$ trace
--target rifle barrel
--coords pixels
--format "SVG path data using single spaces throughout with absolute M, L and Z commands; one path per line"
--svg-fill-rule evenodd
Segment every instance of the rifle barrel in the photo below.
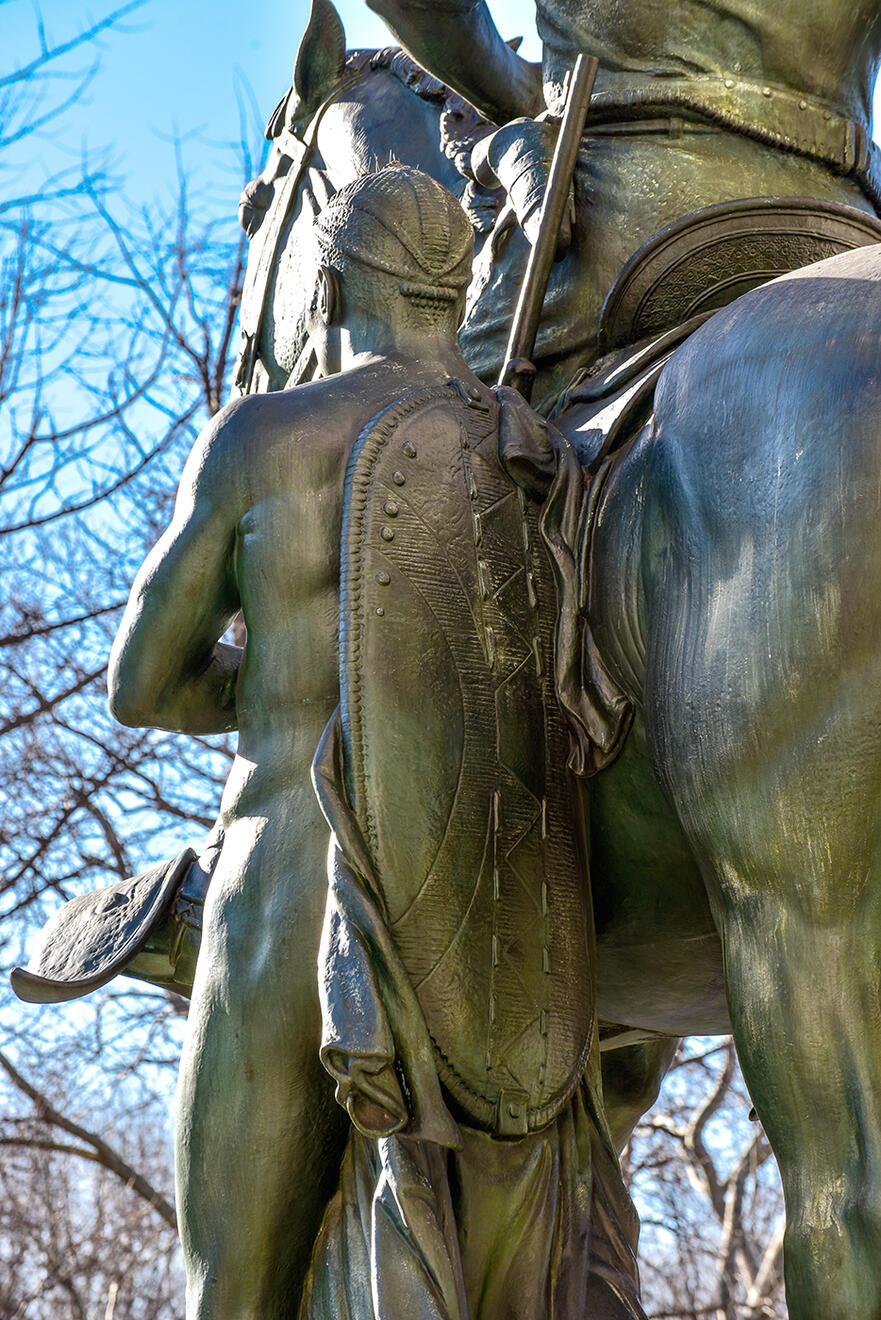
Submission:
M 542 207 L 537 241 L 531 249 L 511 329 L 499 383 L 513 386 L 528 400 L 531 395 L 535 369 L 531 362 L 539 321 L 586 118 L 598 66 L 596 58 L 579 53 L 571 75 L 565 109 L 556 144 Z

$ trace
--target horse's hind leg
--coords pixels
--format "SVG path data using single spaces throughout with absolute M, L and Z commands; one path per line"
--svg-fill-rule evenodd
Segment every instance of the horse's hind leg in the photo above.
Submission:
M 714 910 L 723 940 L 731 1014 L 738 1051 L 750 1091 L 779 1162 L 786 1198 L 785 1268 L 790 1320 L 878 1320 L 881 1315 L 881 852 L 878 765 L 856 764 L 859 745 L 878 738 L 877 712 L 862 720 L 859 711 L 826 705 L 797 747 L 792 744 L 729 773 L 707 791 L 688 771 L 688 760 L 670 774 L 678 801 L 705 861 Z M 711 752 L 713 731 L 693 725 L 687 744 Z M 864 691 L 850 695 L 858 707 L 876 699 L 880 674 Z
M 647 683 L 654 712 L 652 733 L 655 761 L 702 866 L 722 942 L 733 1031 L 748 1086 L 781 1168 L 786 1202 L 785 1274 L 790 1320 L 879 1320 L 881 1316 L 881 691 L 881 551 L 867 537 L 861 547 L 845 526 L 840 553 L 849 578 L 830 585 L 850 599 L 833 629 L 819 608 L 804 629 L 794 617 L 793 579 L 811 568 L 795 552 L 785 574 L 768 561 L 738 602 L 739 585 L 729 576 L 698 608 L 686 589 L 666 596 L 665 646 L 650 659 Z M 875 540 L 881 527 L 881 510 L 870 519 Z
M 790 1320 L 881 1320 L 881 424 L 881 255 L 872 248 L 828 260 L 798 276 L 764 286 L 713 318 L 674 356 L 659 384 L 654 428 L 640 441 L 647 502 L 641 565 L 641 634 L 645 639 L 645 706 L 650 755 L 701 865 L 722 942 L 732 1025 L 747 1083 L 778 1160 L 786 1198 L 785 1269 Z

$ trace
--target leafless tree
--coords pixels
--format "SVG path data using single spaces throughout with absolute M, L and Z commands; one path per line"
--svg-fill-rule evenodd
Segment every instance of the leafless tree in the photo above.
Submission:
M 6 1320 L 89 1320 L 93 1317 L 139 1320 L 177 1320 L 181 1312 L 182 1283 L 172 1206 L 157 1184 L 168 1181 L 167 1132 L 140 1108 L 135 1122 L 126 1123 L 124 1113 L 111 1113 L 106 1103 L 96 1115 L 93 1093 L 78 1096 L 60 1091 L 57 1066 L 38 1089 L 2 1055 L 0 1065 L 19 1100 L 5 1105 L 0 1126 L 0 1318 Z M 103 1132 L 93 1130 L 98 1119 Z
M 232 354 L 245 248 L 230 217 L 194 220 L 182 162 L 176 206 L 165 212 L 129 212 L 84 181 L 70 227 L 56 215 L 41 221 L 29 206 L 0 225 L 0 528 L 6 565 L 0 590 L 0 736 L 4 752 L 0 782 L 7 803 L 0 832 L 0 914 L 13 915 L 49 889 L 67 895 L 71 884 L 93 884 L 126 873 L 163 847 L 163 838 L 205 828 L 213 818 L 229 747 L 122 730 L 108 719 L 102 687 L 109 643 L 136 566 L 166 520 L 184 455 L 201 425 L 221 407 Z
M 130 874 L 200 839 L 213 822 L 232 751 L 226 739 L 189 739 L 119 728 L 107 712 L 103 679 L 110 642 L 135 569 L 167 519 L 183 459 L 199 428 L 222 406 L 234 348 L 245 251 L 231 201 L 221 210 L 192 195 L 187 163 L 177 150 L 177 198 L 164 209 L 128 207 L 100 170 L 90 167 L 0 204 L 0 540 L 4 552 L 0 594 L 0 943 L 5 968 L 24 957 L 29 936 L 60 900 Z M 4 975 L 0 1003 L 0 1320 L 177 1320 L 183 1306 L 172 1200 L 168 1107 L 180 1048 L 182 1003 L 134 982 L 120 982 L 87 1003 L 56 1010 L 27 1009 L 13 1001 Z M 40 27 L 34 61 L 0 77 L 0 181 L 8 149 L 78 96 L 94 73 L 95 42 L 138 8 L 141 0 L 113 10 L 65 43 L 53 46 Z M 247 132 L 220 169 L 238 161 L 239 185 L 253 173 Z
M 732 1041 L 692 1038 L 681 1048 L 655 1107 L 638 1126 L 624 1162 L 642 1219 L 640 1258 L 646 1308 L 651 1320 L 786 1320 L 782 1272 L 783 1193 L 768 1141 L 755 1116 L 739 1069 Z

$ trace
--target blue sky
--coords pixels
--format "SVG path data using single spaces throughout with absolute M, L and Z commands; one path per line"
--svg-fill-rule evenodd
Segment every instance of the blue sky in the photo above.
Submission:
M 147 200 L 167 193 L 173 185 L 175 162 L 169 139 L 177 134 L 190 141 L 186 148 L 187 163 L 205 157 L 207 149 L 191 141 L 194 136 L 217 144 L 239 138 L 238 88 L 244 79 L 254 93 L 262 125 L 289 82 L 296 49 L 308 18 L 309 0 L 251 0 L 246 4 L 218 0 L 147 0 L 145 6 L 101 40 L 102 63 L 84 104 L 65 114 L 59 134 L 34 135 L 17 153 L 22 170 L 53 171 L 78 158 L 83 149 L 91 153 L 112 145 L 114 164 L 133 200 Z M 35 0 L 0 0 L 0 74 L 28 62 L 39 50 Z M 40 0 L 39 7 L 50 41 L 65 41 L 114 8 L 114 0 Z M 350 47 L 391 45 L 392 36 L 362 0 L 336 0 Z M 504 36 L 525 35 L 524 55 L 539 58 L 532 0 L 491 0 L 490 5 Z M 82 52 L 66 61 L 66 68 L 86 68 L 90 58 Z
M 210 174 L 210 152 L 220 144 L 239 139 L 238 93 L 244 83 L 251 88 L 261 126 L 289 82 L 295 52 L 308 17 L 309 0 L 251 0 L 246 4 L 217 0 L 147 0 L 140 10 L 100 41 L 102 64 L 83 104 L 69 111 L 54 133 L 33 136 L 3 161 L 0 190 L 16 189 L 8 174 L 12 162 L 29 185 L 80 157 L 112 147 L 112 163 L 132 201 L 168 196 L 174 189 L 175 161 L 170 141 L 176 134 L 184 140 L 188 168 L 203 164 Z M 115 0 L 0 0 L 0 75 L 30 60 L 39 51 L 37 17 L 41 13 L 50 41 L 64 42 L 111 10 Z M 534 24 L 534 0 L 490 0 L 490 7 L 504 36 L 524 35 L 523 55 L 536 60 L 541 52 Z M 348 46 L 381 46 L 392 41 L 388 31 L 362 0 L 335 0 L 344 22 Z M 220 182 L 233 207 L 241 180 L 230 177 Z M 62 70 L 87 67 L 90 56 L 82 52 L 65 61 Z

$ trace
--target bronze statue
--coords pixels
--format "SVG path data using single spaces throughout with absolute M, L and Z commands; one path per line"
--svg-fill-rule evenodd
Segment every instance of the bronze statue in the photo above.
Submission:
M 179 1088 L 178 1182 L 192 1317 L 284 1316 L 294 1303 L 328 1197 L 336 1185 L 343 1125 L 318 1056 L 317 952 L 325 894 L 326 828 L 308 778 L 313 752 L 338 699 L 337 624 L 343 479 L 353 446 L 365 424 L 406 392 L 460 378 L 464 387 L 485 390 L 468 371 L 455 345 L 455 330 L 470 272 L 471 231 L 451 197 L 444 214 L 434 194 L 427 200 L 437 227 L 432 250 L 421 249 L 411 221 L 400 242 L 374 223 L 375 260 L 370 267 L 323 253 L 308 328 L 325 378 L 293 391 L 247 399 L 227 410 L 197 445 L 184 476 L 173 524 L 141 572 L 114 653 L 110 678 L 113 709 L 123 720 L 204 732 L 238 725 L 238 756 L 220 810 L 225 839 L 210 893 Z M 249 632 L 245 664 L 217 642 L 239 607 Z M 421 304 L 416 287 L 444 276 L 448 300 Z M 410 185 L 413 211 L 421 195 Z
M 496 1166 L 504 1154 L 512 1186 L 503 1203 L 521 1224 L 516 1255 L 533 1312 L 569 1316 L 589 1296 L 597 1316 L 637 1316 L 630 1213 L 601 1113 L 591 960 L 592 926 L 578 799 L 554 771 L 567 754 L 552 680 L 554 590 L 538 530 L 538 512 L 498 462 L 500 430 L 513 449 L 534 415 L 494 396 L 466 368 L 455 341 L 471 269 L 472 231 L 456 200 L 423 174 L 397 166 L 338 192 L 316 221 L 318 280 L 308 328 L 325 380 L 231 406 L 200 439 L 185 469 L 172 524 L 139 573 L 110 661 L 111 708 L 125 722 L 204 732 L 237 727 L 239 751 L 220 809 L 223 838 L 212 874 L 178 1096 L 178 1188 L 190 1316 L 285 1315 L 294 1302 L 339 1168 L 340 1125 L 318 1071 L 316 961 L 327 837 L 308 780 L 312 753 L 338 697 L 336 620 L 343 522 L 343 634 L 355 631 L 346 576 L 363 559 L 356 487 L 374 435 L 393 435 L 375 541 L 383 554 L 368 563 L 369 617 L 379 639 L 402 629 L 412 640 L 406 682 L 417 725 L 396 724 L 384 753 L 374 745 L 384 722 L 404 720 L 404 695 L 389 693 L 371 731 L 371 773 L 387 781 L 382 806 L 403 820 L 397 843 L 436 860 L 418 886 L 439 895 L 407 937 L 396 923 L 395 946 L 420 950 L 421 964 L 408 961 L 395 997 L 377 1000 L 399 1031 L 381 1069 L 364 1056 L 369 1023 L 354 1015 L 355 1041 L 326 1043 L 324 1053 L 358 1129 L 383 1138 L 377 1148 L 405 1185 L 429 1166 L 439 1205 L 450 1199 L 444 1151 L 455 1149 L 460 1236 L 446 1223 L 449 1314 L 479 1313 L 478 1295 L 503 1298 L 513 1276 L 497 1262 L 500 1241 L 515 1245 L 510 1218 L 497 1218 L 498 1242 L 486 1237 Z M 459 667 L 430 663 L 432 611 L 416 617 L 382 562 L 409 564 L 413 584 L 427 591 L 413 558 L 421 517 L 441 519 L 423 532 L 425 568 L 447 534 L 451 559 L 435 569 L 435 592 L 448 601 L 447 646 L 460 646 Z M 308 1315 L 342 1314 L 326 1301 L 328 1261 L 357 1249 L 345 1188 L 370 1176 L 371 1157 L 355 1137 L 343 1167 L 343 1218 L 328 1210 L 310 1280 Z M 370 1315 L 371 1286 L 385 1289 L 380 1315 L 400 1316 L 405 1277 L 393 1234 L 370 1268 L 332 1286 L 368 1290 L 351 1315 Z M 368 983 L 355 988 L 351 963 L 324 981 L 325 1033 L 368 995 Z M 433 1278 L 437 1244 L 402 1191 L 396 1204 L 415 1257 Z M 384 855 L 381 908 L 419 907 L 410 865 L 397 878 Z M 443 681 L 462 686 L 459 730 L 472 769 L 460 776 Z M 386 675 L 395 655 L 361 666 L 351 644 L 345 653 L 350 681 Z M 333 888 L 336 918 L 357 925 L 351 877 Z M 239 607 L 249 633 L 245 654 L 219 641 Z M 408 1297 L 406 1314 L 433 1315 L 433 1286 L 419 1283 Z M 392 767 L 420 797 L 425 807 L 404 815 Z M 589 1247 L 593 1187 L 602 1188 L 607 1212 Z M 404 1024 L 394 1005 L 412 981 L 421 1001 Z M 459 777 L 457 814 L 447 823 L 438 806 Z M 454 989 L 470 966 L 478 977 L 471 998 L 457 999 Z M 376 1117 L 376 1093 L 397 1109 L 387 1132 Z M 445 981 L 417 971 L 432 946 Z M 484 624 L 470 634 L 464 620 L 481 600 Z M 484 748 L 479 727 L 491 714 L 500 726 Z M 435 744 L 426 743 L 431 698 L 437 699 Z M 426 1065 L 424 1012 L 438 1046 Z M 548 1213 L 533 1221 L 533 1197 L 547 1201 Z M 352 706 L 345 689 L 343 723 L 351 728 Z M 463 464 L 458 496 L 449 464 Z M 463 515 L 479 530 L 462 538 Z M 486 853 L 487 811 L 495 843 Z M 336 839 L 350 836 L 335 814 Z M 444 748 L 454 780 L 444 783 Z M 436 1072 L 453 1100 L 442 1100 Z
M 560 397 L 556 418 L 594 475 L 586 525 L 598 548 L 583 551 L 592 565 L 586 645 L 589 683 L 601 682 L 595 765 L 605 765 L 588 790 L 598 947 L 598 1001 L 608 1043 L 642 1039 L 644 1095 L 669 1054 L 666 1033 L 726 1030 L 729 1022 L 719 931 L 729 947 L 740 927 L 745 892 L 729 884 L 727 912 L 719 904 L 712 849 L 668 803 L 672 768 L 657 752 L 656 720 L 675 728 L 675 707 L 644 705 L 641 660 L 644 604 L 630 554 L 646 492 L 676 424 L 676 414 L 659 414 L 642 441 L 640 481 L 627 488 L 627 443 L 651 413 L 652 390 L 669 355 L 706 314 L 768 276 L 877 239 L 875 150 L 868 141 L 869 95 L 879 28 L 877 9 L 789 13 L 749 7 L 721 18 L 681 6 L 660 5 L 651 13 L 596 7 L 542 15 L 548 83 L 558 109 L 560 76 L 577 49 L 598 50 L 601 74 L 576 183 L 574 238 L 553 276 L 539 348 L 538 402 L 552 403 L 575 366 L 583 379 Z M 787 1278 L 791 1314 L 875 1315 L 877 1234 L 852 1207 L 873 1202 L 866 1174 L 844 1156 L 841 1142 L 869 1140 L 871 1126 L 840 1121 L 874 1091 L 863 1029 L 856 1025 L 862 1059 L 850 1090 L 843 1082 L 822 1113 L 820 1144 L 806 1140 L 804 1159 L 814 1172 L 805 1183 L 795 1116 L 783 1105 L 764 1116 L 783 1165 L 790 1213 Z M 445 6 L 442 12 L 404 4 L 380 7 L 415 56 L 498 121 L 540 108 L 534 76 L 496 36 L 482 5 Z M 460 341 L 471 364 L 487 379 L 497 376 L 527 247 L 504 215 L 483 254 Z M 854 367 L 852 388 L 873 406 L 876 370 L 867 354 L 873 315 L 872 254 L 854 257 L 849 278 L 796 282 L 766 295 L 792 315 L 809 318 L 821 346 L 825 291 L 860 288 L 863 325 L 853 324 L 847 344 L 865 369 Z M 793 448 L 784 461 L 822 468 L 826 410 L 819 348 L 815 387 L 800 377 L 797 388 L 814 437 L 811 449 Z M 744 1061 L 753 1089 L 777 1091 L 774 1060 L 748 1041 L 769 1027 L 754 1006 L 733 1024 L 745 1036 Z M 800 1104 L 811 1091 L 809 1062 L 796 1068 L 793 1058 L 815 1038 L 803 1018 L 791 1019 L 786 1075 L 797 1076 Z M 526 125 L 482 150 L 491 167 L 514 139 L 507 176 L 511 183 L 535 139 Z M 754 395 L 783 389 L 775 344 L 767 344 L 767 376 L 758 368 L 742 382 Z M 836 1016 L 869 989 L 865 976 L 838 988 L 827 1008 Z M 629 490 L 635 506 L 627 518 L 624 499 L 608 514 L 603 491 Z M 756 442 L 774 450 L 773 418 L 764 416 Z M 744 581 L 740 609 L 758 611 L 757 588 Z M 707 383 L 701 396 L 709 419 L 723 403 Z M 830 832 L 838 807 L 817 815 L 819 841 Z M 818 1205 L 835 1202 L 834 1229 L 817 1222 Z M 761 967 L 769 931 L 759 923 L 754 967 Z M 743 322 L 758 339 L 765 303 Z M 742 991 L 748 972 L 729 973 L 728 995 Z M 683 741 L 678 752 L 684 769 L 701 756 Z M 797 940 L 784 957 L 794 969 L 801 959 Z M 716 342 L 711 326 L 694 341 L 697 348 Z M 645 336 L 662 336 L 653 347 L 628 347 Z M 828 430 L 834 446 L 846 443 L 840 427 Z M 832 1022 L 824 1036 L 827 1047 L 841 1035 Z M 832 1058 L 830 1073 L 845 1078 L 841 1060 Z M 731 807 L 739 826 L 749 812 Z M 781 1007 L 767 994 L 765 1012 Z
M 340 600 L 340 711 L 327 726 L 312 771 L 333 835 L 329 898 L 319 970 L 324 1022 L 322 1056 L 353 1123 L 339 1191 L 327 1211 L 306 1291 L 308 1316 L 499 1315 L 516 1303 L 522 1315 L 639 1315 L 629 1246 L 589 1213 L 599 1186 L 608 1206 L 621 1199 L 611 1142 L 602 1121 L 593 997 L 591 915 L 580 798 L 561 770 L 569 745 L 553 678 L 556 590 L 540 530 L 540 506 L 506 471 L 541 444 L 552 455 L 547 429 L 511 391 L 494 394 L 459 376 L 437 387 L 411 390 L 364 428 L 348 462 L 343 500 Z M 399 169 L 366 178 L 339 193 L 315 221 L 321 259 L 351 278 L 361 263 L 409 275 L 381 227 L 408 234 L 410 220 Z M 451 304 L 451 280 L 422 278 L 399 285 L 432 325 Z M 418 199 L 425 248 L 448 242 L 424 181 Z M 470 249 L 467 221 L 459 212 L 457 232 Z M 452 346 L 456 318 L 443 319 Z
M 600 54 L 601 71 L 575 178 L 571 241 L 553 271 L 536 357 L 538 405 L 551 408 L 564 438 L 526 424 L 504 463 L 526 501 L 544 500 L 543 535 L 559 575 L 555 696 L 583 737 L 576 762 L 586 772 L 604 1092 L 618 1144 L 653 1096 L 677 1033 L 734 1030 L 748 1082 L 780 1163 L 787 1198 L 786 1291 L 793 1320 L 874 1320 L 881 1302 L 874 1166 L 879 1142 L 876 975 L 878 558 L 878 258 L 873 248 L 834 258 L 709 314 L 768 277 L 877 240 L 875 150 L 867 143 L 868 91 L 879 27 L 876 9 L 789 14 L 743 3 L 712 14 L 688 1 L 628 9 L 579 1 L 541 7 L 548 105 L 560 110 L 561 72 L 583 48 Z M 335 604 L 324 606 L 317 626 L 298 624 L 310 656 L 325 655 L 326 677 L 296 711 L 296 755 L 270 787 L 304 829 L 293 861 L 269 811 L 260 830 L 238 823 L 256 888 L 245 888 L 227 836 L 196 871 L 181 911 L 192 914 L 211 874 L 205 948 L 195 983 L 194 1040 L 184 1072 L 182 1129 L 194 1317 L 289 1314 L 346 1137 L 298 1026 L 319 1014 L 311 971 L 324 889 L 313 868 L 327 835 L 304 788 L 304 768 L 336 699 Z M 317 0 L 293 87 L 272 121 L 278 149 L 243 207 L 253 240 L 241 389 L 267 388 L 347 364 L 334 262 L 325 260 L 317 305 L 301 238 L 336 190 L 373 163 L 369 124 L 374 87 L 428 108 L 419 133 L 398 144 L 462 195 L 484 238 L 460 343 L 476 377 L 497 377 L 528 244 L 513 219 L 529 220 L 554 133 L 503 121 L 541 108 L 538 76 L 496 35 L 483 5 L 378 4 L 414 54 L 502 125 L 498 134 L 396 55 L 348 61 L 326 0 Z M 376 1175 L 427 1177 L 435 1209 L 469 1171 L 468 1155 L 405 1154 L 412 1099 L 393 1030 L 367 1069 L 334 1044 L 334 993 L 325 994 L 325 1055 L 351 1113 L 378 1103 L 386 1122 L 352 1138 L 315 1258 L 307 1301 L 315 1316 L 347 1313 L 340 1299 L 343 1249 L 364 1266 L 345 1304 L 353 1315 L 396 1314 L 390 1293 L 367 1299 L 363 1272 L 372 1268 L 362 1209 L 377 1193 Z M 408 340 L 409 368 L 380 357 L 333 381 L 233 406 L 218 430 L 255 454 L 314 401 L 350 409 L 339 445 L 349 456 L 362 426 L 409 391 L 463 383 L 450 408 L 505 413 L 463 363 L 447 338 L 442 376 L 425 372 L 425 340 Z M 198 678 L 178 691 L 175 719 L 228 719 L 236 656 L 192 644 L 192 616 L 176 615 L 173 649 Z M 346 978 L 338 947 L 359 961 L 346 902 L 373 870 L 377 939 L 399 894 L 385 892 L 382 870 L 338 836 L 331 888 L 340 922 L 327 937 L 322 965 Z M 441 1211 L 442 1240 L 417 1234 L 409 1265 L 447 1270 L 442 1315 L 472 1298 L 490 1241 L 464 1252 Z M 315 512 L 315 552 L 282 539 L 285 558 L 265 566 L 281 601 L 291 601 L 296 566 L 335 603 L 329 532 Z M 152 933 L 129 969 L 182 985 L 167 955 L 169 872 L 165 867 L 138 891 L 152 895 Z M 327 793 L 353 775 L 352 722 L 344 699 L 341 729 L 315 768 L 335 831 L 344 829 Z M 603 1304 L 633 1308 L 626 1208 L 619 1209 Z M 314 504 L 274 491 L 277 516 L 307 518 L 322 490 L 339 528 L 345 462 L 341 454 Z M 262 1251 L 249 1250 L 213 1212 L 220 1188 L 246 1210 Z M 197 622 L 216 634 L 238 599 L 229 578 L 201 600 Z M 286 728 L 249 693 L 247 663 L 236 688 L 246 716 L 283 744 Z M 268 1203 L 251 1204 L 258 1172 L 311 1123 L 313 1141 L 267 1171 Z M 276 1021 L 263 1010 L 266 976 L 288 968 Z M 448 1116 L 468 1127 L 469 1111 L 440 1067 Z M 287 657 L 266 690 L 295 692 L 298 676 Z M 271 618 L 261 579 L 250 584 L 258 632 Z M 594 1152 L 609 1151 L 588 1073 Z M 428 130 L 459 113 L 455 148 Z M 264 787 L 253 769 L 241 787 L 242 812 Z M 261 527 L 244 523 L 241 548 L 262 552 Z M 246 1170 L 239 1131 L 250 1134 L 259 1156 Z M 227 1167 L 206 1147 L 214 1121 Z M 349 155 L 321 137 L 333 120 Z M 233 1086 L 227 1115 L 217 1099 L 222 1076 Z M 97 956 L 79 982 L 109 974 Z M 116 969 L 138 942 L 116 941 Z M 268 1108 L 247 1109 L 265 1080 Z M 214 479 L 208 462 L 193 465 L 194 480 Z M 387 995 L 369 998 L 379 1028 Z M 271 1040 L 284 1039 L 285 1060 L 272 1058 Z

